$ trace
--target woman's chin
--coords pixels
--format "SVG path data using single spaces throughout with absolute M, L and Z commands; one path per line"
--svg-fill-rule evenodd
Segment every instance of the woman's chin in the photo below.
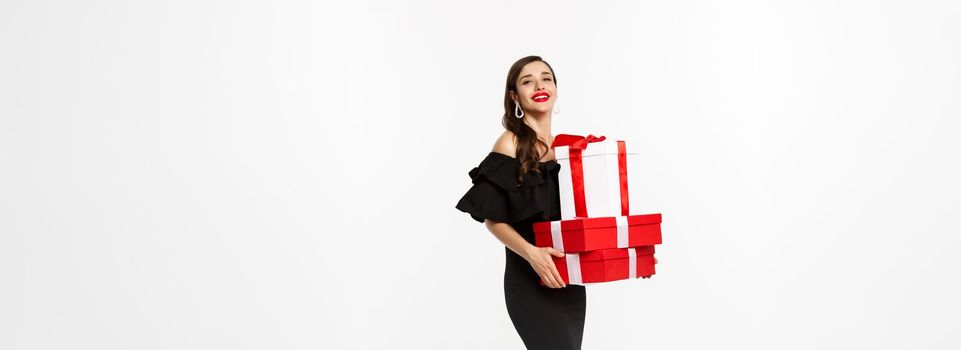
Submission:
M 538 108 L 534 108 L 532 112 L 536 113 L 537 114 L 545 114 L 550 112 L 551 110 L 552 112 L 552 106 L 538 106 Z

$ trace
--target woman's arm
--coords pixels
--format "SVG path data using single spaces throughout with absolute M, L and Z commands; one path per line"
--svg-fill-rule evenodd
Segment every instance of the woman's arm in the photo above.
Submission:
M 507 247 L 528 261 L 536 273 L 540 276 L 547 286 L 554 288 L 566 287 L 551 257 L 552 255 L 560 258 L 565 254 L 550 247 L 536 247 L 528 242 L 512 227 L 508 224 L 487 219 L 484 223 L 488 230 Z

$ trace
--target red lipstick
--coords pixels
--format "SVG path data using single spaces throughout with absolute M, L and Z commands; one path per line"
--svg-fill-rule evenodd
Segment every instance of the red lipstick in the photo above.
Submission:
M 536 102 L 544 102 L 548 101 L 550 96 L 548 93 L 544 92 L 537 92 L 532 96 L 532 100 Z M 543 98 L 540 97 L 545 97 Z

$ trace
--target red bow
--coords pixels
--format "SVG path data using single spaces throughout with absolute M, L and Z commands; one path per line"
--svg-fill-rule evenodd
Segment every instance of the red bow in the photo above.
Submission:
M 589 143 L 604 141 L 607 137 L 601 136 L 588 135 L 587 137 L 577 135 L 561 134 L 556 135 L 552 144 L 551 148 L 562 146 L 568 146 L 572 150 L 576 149 L 578 150 L 582 150 L 586 149 Z

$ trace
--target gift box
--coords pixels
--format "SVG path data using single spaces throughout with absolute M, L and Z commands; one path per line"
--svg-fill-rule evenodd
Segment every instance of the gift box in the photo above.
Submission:
M 629 215 L 628 189 L 631 182 L 628 169 L 636 169 L 636 153 L 628 152 L 624 141 L 607 140 L 604 136 L 597 137 L 590 135 L 585 137 L 576 135 L 561 134 L 556 136 L 552 145 L 557 163 L 562 165 L 558 174 L 562 219 L 594 217 L 606 217 Z
M 535 245 L 539 247 L 551 247 L 562 252 L 581 252 L 604 249 L 646 246 L 661 244 L 661 214 L 653 214 L 576 219 L 547 222 L 537 222 L 532 225 L 535 236 Z
M 568 253 L 562 258 L 553 257 L 553 260 L 558 271 L 565 283 L 576 285 L 583 285 L 589 283 L 597 283 L 636 278 L 640 277 L 647 278 L 655 274 L 655 267 L 654 246 L 645 246 L 643 247 L 606 249 L 579 253 Z
M 636 154 L 628 152 L 625 141 L 609 141 L 603 136 L 597 137 L 593 135 L 583 136 L 562 134 L 556 136 L 552 145 L 556 160 L 561 166 L 558 174 L 561 210 L 561 221 L 534 223 L 535 245 L 541 247 L 551 247 L 566 254 L 563 258 L 553 258 L 554 263 L 563 280 L 568 284 L 581 285 L 641 277 L 646 278 L 655 274 L 654 245 L 661 244 L 661 214 L 630 215 L 628 190 L 632 181 L 628 169 L 636 169 Z

